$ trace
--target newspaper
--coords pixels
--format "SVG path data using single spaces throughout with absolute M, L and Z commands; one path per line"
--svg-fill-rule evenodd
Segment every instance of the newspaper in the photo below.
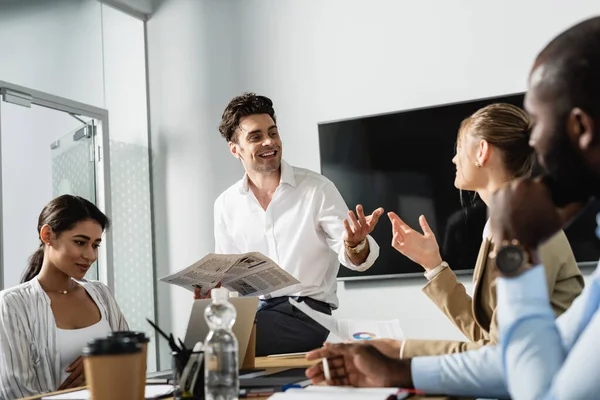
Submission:
M 388 338 L 400 340 L 405 338 L 398 319 L 388 320 L 363 320 L 337 319 L 334 317 L 317 311 L 313 309 L 304 302 L 300 303 L 290 298 L 289 302 L 315 321 L 327 329 L 336 336 L 343 341 L 366 340 Z
M 186 268 L 160 279 L 160 281 L 180 286 L 192 291 L 196 288 L 201 288 L 204 293 L 221 283 L 227 290 L 238 292 L 240 296 L 261 296 L 299 283 L 300 282 L 269 258 L 258 252 L 232 255 L 228 254 L 218 254 L 210 253 L 198 261 Z

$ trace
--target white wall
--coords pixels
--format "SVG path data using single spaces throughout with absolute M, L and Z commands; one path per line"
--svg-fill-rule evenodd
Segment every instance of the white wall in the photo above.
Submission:
M 161 6 L 158 17 L 148 22 L 149 91 L 153 158 L 154 213 L 157 276 L 162 277 L 173 271 L 187 266 L 201 258 L 205 253 L 214 249 L 212 233 L 212 205 L 216 194 L 242 172 L 241 168 L 223 157 L 227 147 L 216 131 L 223 107 L 232 93 L 240 91 L 240 62 L 235 43 L 239 33 L 237 25 L 237 3 L 228 1 L 206 1 L 184 0 L 167 2 Z M 159 281 L 157 300 L 160 324 L 170 329 L 183 338 L 192 304 L 191 292 L 174 289 Z M 168 367 L 168 351 L 165 346 L 161 355 L 161 367 Z
M 108 110 L 111 145 L 112 210 L 114 242 L 115 294 L 132 329 L 142 329 L 154 333 L 144 318 L 154 318 L 153 273 L 146 91 L 144 26 L 142 22 L 94 0 L 0 0 L 0 80 L 46 92 Z M 7 262 L 4 266 L 8 277 L 5 286 L 14 285 L 21 273 L 26 257 L 36 249 L 37 239 L 35 229 L 41 207 L 52 198 L 43 172 L 49 169 L 49 140 L 44 142 L 30 132 L 42 133 L 60 131 L 60 126 L 45 113 L 22 108 L 9 115 L 3 125 L 12 128 L 2 132 L 3 155 L 4 200 L 3 211 L 8 217 L 3 221 Z M 23 201 L 16 199 L 15 185 L 33 181 L 34 177 L 40 182 L 39 191 L 32 187 Z M 27 164 L 27 175 L 13 176 L 17 164 Z M 154 355 L 150 349 L 149 368 L 154 369 Z M 21 239 L 17 247 L 8 238 Z M 69 120 L 75 120 L 63 114 Z
M 0 48 L 2 56 L 0 60 L 0 80 L 46 92 L 99 107 L 103 107 L 102 31 L 100 13 L 101 5 L 94 0 L 64 1 L 31 0 L 25 1 L 8 0 L 0 3 Z
M 111 139 L 141 146 L 148 147 L 145 44 L 143 21 L 131 17 L 109 6 L 102 6 L 104 86 L 106 99 L 105 103 L 109 113 L 111 133 Z
M 155 176 L 156 212 L 161 221 L 157 244 L 160 255 L 159 264 L 166 271 L 182 268 L 212 249 L 212 202 L 220 192 L 242 176 L 240 168 L 230 156 L 216 129 L 220 115 L 229 98 L 247 89 L 270 96 L 274 101 L 284 145 L 284 157 L 293 164 L 319 171 L 317 122 L 508 93 L 524 90 L 528 70 L 536 54 L 552 36 L 580 19 L 600 13 L 600 6 L 596 0 L 582 0 L 566 2 L 544 0 L 489 2 L 471 0 L 453 1 L 343 0 L 317 1 L 268 0 L 220 1 L 166 0 L 149 22 L 149 57 L 153 146 L 159 167 Z M 409 336 L 453 338 L 461 336 L 419 291 L 424 279 L 395 280 L 339 285 L 341 304 L 338 316 L 400 318 Z M 183 332 L 191 303 L 190 293 L 172 289 L 161 294 L 171 302 L 162 312 L 163 320 L 173 318 L 176 331 Z

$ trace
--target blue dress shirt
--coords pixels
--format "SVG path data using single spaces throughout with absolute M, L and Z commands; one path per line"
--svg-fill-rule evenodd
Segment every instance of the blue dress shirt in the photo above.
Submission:
M 412 358 L 412 377 L 415 387 L 428 393 L 478 397 L 508 398 L 510 392 L 514 399 L 587 399 L 600 398 L 600 282 L 600 270 L 596 269 L 591 281 L 567 311 L 556 319 L 549 301 L 543 266 L 537 266 L 516 278 L 499 278 L 497 286 L 498 312 L 500 335 L 500 346 L 486 346 L 477 350 L 449 355 Z
M 417 357 L 412 359 L 411 369 L 413 382 L 415 388 L 422 390 L 429 394 L 441 394 L 458 396 L 500 398 L 509 398 L 502 372 L 500 346 L 485 346 L 480 349 L 448 355 Z
M 549 303 L 543 266 L 537 266 L 515 278 L 499 278 L 497 285 L 498 311 L 502 364 L 502 368 L 511 396 L 516 399 L 600 399 L 600 272 L 597 268 L 590 282 L 568 310 L 556 320 Z

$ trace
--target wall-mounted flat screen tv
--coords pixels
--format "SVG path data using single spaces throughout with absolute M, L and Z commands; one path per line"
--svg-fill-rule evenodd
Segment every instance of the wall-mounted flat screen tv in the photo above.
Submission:
M 503 96 L 331 122 L 318 124 L 321 167 L 321 173 L 334 183 L 350 208 L 361 203 L 368 212 L 378 207 L 395 212 L 415 229 L 419 229 L 418 216 L 425 215 L 438 240 L 442 255 L 456 273 L 470 273 L 473 269 L 482 238 L 482 233 L 487 217 L 487 207 L 471 192 L 459 191 L 454 185 L 456 170 L 451 161 L 455 153 L 457 133 L 462 120 L 487 104 L 503 102 L 523 107 L 523 92 Z M 341 267 L 338 277 L 345 280 L 422 276 L 423 269 L 391 247 L 392 232 L 389 220 L 385 214 L 372 234 L 381 247 L 380 255 L 374 266 L 366 272 L 357 272 Z M 596 262 L 600 257 L 600 241 L 595 237 L 596 215 L 600 209 L 599 202 L 593 202 L 579 218 L 565 230 L 578 262 Z

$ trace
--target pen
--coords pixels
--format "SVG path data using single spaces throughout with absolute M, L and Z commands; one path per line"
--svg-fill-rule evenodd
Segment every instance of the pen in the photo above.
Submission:
M 167 340 L 169 346 L 174 353 L 176 353 L 177 369 L 182 371 L 189 356 L 188 352 L 184 352 L 176 344 L 172 334 L 168 336 L 165 332 L 160 329 L 156 324 L 147 318 L 146 319 L 151 325 L 161 336 Z
M 182 342 L 180 338 L 178 338 L 178 341 L 181 346 L 182 349 L 187 352 L 188 350 L 184 343 Z
M 331 376 L 328 362 L 327 358 L 323 358 L 322 360 L 323 366 L 324 374 L 326 381 L 327 382 L 329 382 L 331 380 Z
M 181 350 L 177 345 L 174 340 L 172 334 L 169 336 L 163 331 L 153 322 L 147 318 L 146 319 L 158 333 L 166 339 L 172 351 L 176 351 L 178 352 Z

